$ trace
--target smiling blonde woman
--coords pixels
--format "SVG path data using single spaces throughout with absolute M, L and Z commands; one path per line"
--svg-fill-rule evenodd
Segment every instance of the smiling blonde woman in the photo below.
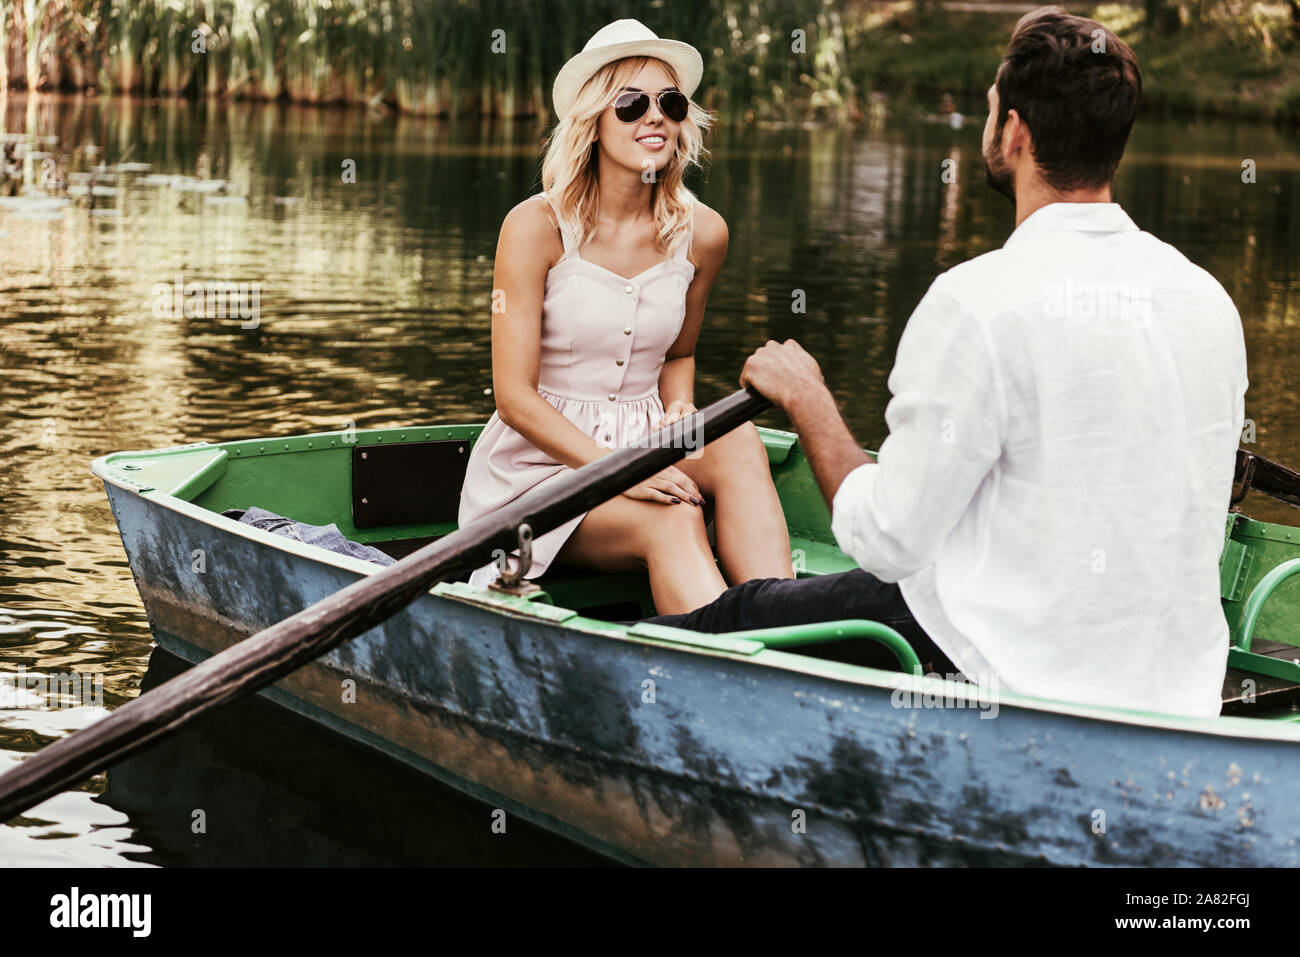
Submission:
M 729 233 L 721 216 L 697 201 L 682 179 L 687 169 L 698 164 L 711 116 L 690 98 L 703 76 L 700 54 L 688 44 L 660 38 L 636 20 L 621 20 L 600 29 L 556 77 L 553 99 L 560 122 L 551 135 L 542 167 L 543 192 L 516 205 L 502 222 L 495 267 L 492 334 L 493 384 L 497 407 L 472 451 L 460 500 L 459 521 L 462 527 L 572 468 L 579 468 L 694 411 L 694 353 L 710 288 L 725 259 Z M 712 601 L 730 585 L 756 578 L 794 578 L 786 525 L 758 431 L 748 422 L 679 463 L 536 539 L 527 578 L 538 578 L 554 563 L 611 571 L 646 570 L 659 614 L 685 613 Z M 498 574 L 495 562 L 475 571 L 470 582 L 484 587 Z M 705 508 L 713 508 L 716 563 L 706 527 Z

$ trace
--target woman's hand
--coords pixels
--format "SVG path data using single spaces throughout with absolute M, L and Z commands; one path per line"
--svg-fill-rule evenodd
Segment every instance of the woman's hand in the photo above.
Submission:
M 666 407 L 664 415 L 651 430 L 656 431 L 687 415 L 699 411 L 692 403 L 682 400 L 675 400 Z
M 638 500 L 652 501 L 667 504 L 689 503 L 700 506 L 704 506 L 704 499 L 697 485 L 681 470 L 674 466 L 670 466 L 643 482 L 623 492 L 624 496 Z
M 674 504 L 684 502 L 700 506 L 704 506 L 704 498 L 697 485 L 680 469 L 670 466 L 644 482 L 622 493 L 630 498 Z M 692 403 L 682 400 L 675 400 L 666 407 L 664 416 L 653 426 L 652 431 L 656 431 L 687 415 L 698 411 Z

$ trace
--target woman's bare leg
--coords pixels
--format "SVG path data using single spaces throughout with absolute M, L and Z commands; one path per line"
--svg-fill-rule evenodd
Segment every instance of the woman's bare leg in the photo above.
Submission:
M 786 521 L 772 479 L 766 450 L 755 426 L 748 422 L 705 446 L 699 458 L 687 458 L 675 464 L 694 480 L 714 507 L 714 526 L 718 557 L 726 581 L 733 585 L 755 578 L 795 578 Z
M 556 562 L 609 571 L 648 570 L 655 607 L 659 614 L 677 614 L 693 610 L 716 599 L 727 586 L 713 558 L 701 509 L 689 503 L 667 504 L 630 499 L 620 495 L 589 511 L 557 555 Z

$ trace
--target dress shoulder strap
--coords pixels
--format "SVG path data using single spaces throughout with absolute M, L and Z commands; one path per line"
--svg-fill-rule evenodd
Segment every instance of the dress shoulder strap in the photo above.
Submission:
M 561 235 L 565 256 L 570 252 L 572 245 L 572 238 L 569 232 L 565 227 L 549 198 L 544 190 L 540 195 L 545 199 L 550 209 Z

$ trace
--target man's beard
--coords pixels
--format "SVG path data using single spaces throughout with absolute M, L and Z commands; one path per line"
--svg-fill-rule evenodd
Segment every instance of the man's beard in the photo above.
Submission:
M 988 151 L 983 151 L 986 181 L 992 188 L 1007 197 L 1014 205 L 1015 201 L 1014 184 L 1014 173 L 1010 166 L 1005 164 L 999 156 Z M 998 143 L 998 136 L 994 137 L 994 143 Z

